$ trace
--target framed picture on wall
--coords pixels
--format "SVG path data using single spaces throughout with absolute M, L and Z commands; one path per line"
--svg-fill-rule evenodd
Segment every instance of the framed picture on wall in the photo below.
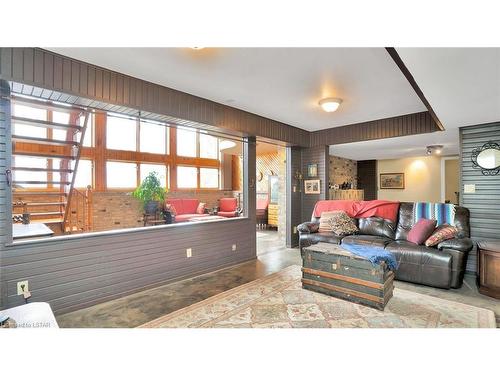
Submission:
M 405 184 L 404 173 L 381 173 L 380 176 L 380 189 L 403 189 L 405 188 Z
M 305 185 L 305 189 L 304 190 L 305 194 L 320 194 L 320 180 L 318 179 L 316 180 L 306 180 L 304 181 Z
M 307 169 L 308 173 L 308 177 L 317 177 L 318 175 L 318 164 L 308 164 L 308 168 Z

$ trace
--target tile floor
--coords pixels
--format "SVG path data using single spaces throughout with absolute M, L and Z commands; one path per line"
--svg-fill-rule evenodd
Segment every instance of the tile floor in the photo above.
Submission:
M 279 240 L 276 231 L 259 231 L 257 237 L 257 249 L 258 259 L 232 267 L 158 287 L 154 289 L 132 294 L 124 297 L 56 317 L 60 327 L 96 327 L 135 327 L 169 313 L 240 285 L 280 270 L 290 265 L 301 263 L 299 249 L 286 249 Z M 474 277 L 467 275 L 461 289 L 444 290 L 396 281 L 394 286 L 420 293 L 489 309 L 495 312 L 498 327 L 500 327 L 500 301 L 478 293 Z

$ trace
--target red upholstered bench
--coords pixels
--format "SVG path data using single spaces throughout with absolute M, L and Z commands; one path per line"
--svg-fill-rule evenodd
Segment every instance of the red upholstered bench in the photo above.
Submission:
M 211 216 L 206 213 L 201 213 L 197 212 L 198 207 L 200 203 L 198 199 L 186 198 L 173 198 L 166 200 L 166 205 L 171 205 L 171 212 L 175 217 L 175 223 L 186 222 L 194 218 L 199 218 Z

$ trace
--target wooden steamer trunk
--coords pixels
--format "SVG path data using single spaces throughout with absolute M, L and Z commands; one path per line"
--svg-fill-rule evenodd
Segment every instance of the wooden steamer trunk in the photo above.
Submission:
M 388 301 L 392 297 L 394 274 L 384 262 L 373 265 L 369 260 L 353 254 L 335 244 L 320 243 L 303 249 L 302 254 L 303 263 L 302 272 L 302 287 L 306 289 L 344 299 L 353 302 L 383 310 Z

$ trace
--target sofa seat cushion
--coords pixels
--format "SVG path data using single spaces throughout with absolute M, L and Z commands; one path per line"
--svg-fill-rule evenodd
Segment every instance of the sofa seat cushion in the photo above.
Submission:
M 341 240 L 342 244 L 352 244 L 368 246 L 373 248 L 377 248 L 384 249 L 388 243 L 392 242 L 393 240 L 389 238 L 380 236 L 364 235 L 348 235 Z
M 397 240 L 391 242 L 386 245 L 386 249 L 393 253 L 396 257 L 399 266 L 396 272 L 396 279 L 421 284 L 444 288 L 450 288 L 451 282 L 451 271 L 452 259 L 451 255 L 443 252 L 436 249 L 414 244 L 405 240 Z
M 211 216 L 207 214 L 183 214 L 175 216 L 175 221 L 176 223 L 180 222 L 184 222 L 188 221 L 193 218 L 198 217 L 200 217 Z
M 301 247 L 306 247 L 311 244 L 314 244 L 319 242 L 323 242 L 335 244 L 340 244 L 343 237 L 335 235 L 333 232 L 318 232 L 314 233 L 303 233 L 300 237 Z
M 223 211 L 218 211 L 217 215 L 225 217 L 236 217 L 237 215 L 236 211 L 225 212 Z

